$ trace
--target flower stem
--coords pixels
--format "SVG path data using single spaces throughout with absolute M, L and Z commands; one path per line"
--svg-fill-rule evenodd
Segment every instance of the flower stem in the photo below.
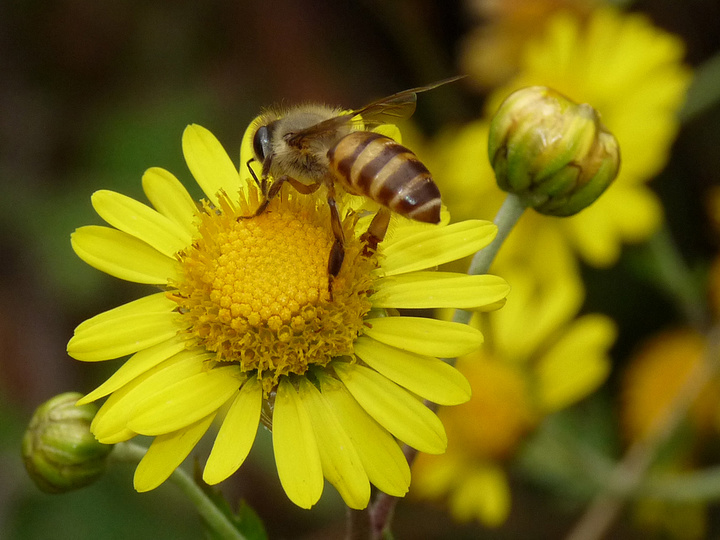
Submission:
M 686 124 L 690 121 L 716 106 L 720 101 L 720 54 L 716 54 L 699 66 L 694 70 L 693 81 L 689 89 L 683 106 L 679 113 L 679 118 L 682 123 Z
M 370 521 L 369 510 L 356 510 L 346 506 L 346 520 L 347 526 L 345 540 L 363 540 L 370 537 Z
M 696 286 L 691 272 L 680 255 L 667 230 L 663 229 L 650 239 L 648 246 L 655 263 L 654 275 L 658 277 L 659 284 L 676 300 L 688 321 L 699 329 L 706 331 L 706 346 L 703 360 L 693 368 L 664 414 L 657 418 L 651 428 L 649 436 L 634 443 L 608 476 L 604 491 L 598 494 L 567 537 L 568 540 L 592 540 L 602 538 L 619 515 L 627 499 L 648 488 L 645 479 L 647 472 L 661 448 L 667 442 L 686 416 L 690 407 L 709 380 L 720 371 L 720 324 L 707 329 L 707 318 L 702 294 Z
M 654 274 L 658 279 L 660 286 L 675 299 L 688 322 L 699 328 L 705 328 L 707 324 L 706 307 L 703 295 L 696 285 L 692 275 L 681 255 L 667 228 L 663 228 L 650 238 L 647 245 L 655 262 Z
M 661 500 L 685 503 L 703 503 L 720 498 L 720 466 L 712 466 L 699 471 L 695 471 L 682 474 L 665 474 L 650 478 L 641 487 L 641 495 Z
M 710 379 L 720 371 L 720 325 L 716 325 L 707 333 L 707 343 L 702 361 L 695 366 L 686 379 L 664 415 L 657 418 L 653 424 L 649 436 L 634 443 L 610 474 L 604 491 L 597 496 L 568 535 L 566 540 L 597 540 L 604 537 L 606 532 L 619 515 L 626 499 L 638 492 L 643 484 L 645 475 L 663 444 L 666 443 L 684 419 L 691 405 Z
M 387 526 L 392 519 L 395 507 L 400 498 L 389 495 L 383 492 L 379 492 L 370 510 L 370 522 L 371 520 L 370 540 L 379 540 L 383 538 L 393 538 Z M 403 453 L 411 466 L 419 451 L 407 445 L 403 445 Z M 436 413 L 438 407 L 436 404 L 425 401 L 425 405 Z
M 200 515 L 211 529 L 216 533 L 218 538 L 230 540 L 245 540 L 245 536 L 239 531 L 229 519 L 215 504 L 184 469 L 179 467 L 171 474 L 170 478 L 196 507 Z M 138 464 L 145 455 L 147 448 L 131 442 L 123 442 L 115 445 L 110 458 L 117 462 Z
M 498 228 L 497 235 L 489 245 L 475 254 L 467 274 L 476 275 L 487 273 L 497 253 L 526 208 L 517 195 L 509 193 L 495 217 L 494 222 Z M 377 540 L 390 533 L 386 529 L 390 521 L 399 498 L 380 492 L 376 498 L 370 510 L 371 528 L 371 540 Z M 473 313 L 463 310 L 456 310 L 453 320 L 464 324 L 469 323 Z M 408 462 L 411 466 L 417 454 L 417 450 L 404 444 L 403 451 Z M 438 409 L 437 405 L 426 400 L 424 404 L 434 412 Z M 446 359 L 452 366 L 456 359 Z
M 476 275 L 487 273 L 492 263 L 500 248 L 509 235 L 511 231 L 524 212 L 526 206 L 516 194 L 508 193 L 506 198 L 493 221 L 498 228 L 498 232 L 494 240 L 485 248 L 477 252 L 473 258 L 467 274 Z
M 477 252 L 473 258 L 469 267 L 468 274 L 473 275 L 478 275 L 487 273 L 502 245 L 524 212 L 526 208 L 518 196 L 509 192 L 506 198 L 493 221 L 498 228 L 497 235 L 491 243 L 483 249 Z M 453 321 L 468 324 L 472 316 L 471 312 L 463 310 L 456 310 Z

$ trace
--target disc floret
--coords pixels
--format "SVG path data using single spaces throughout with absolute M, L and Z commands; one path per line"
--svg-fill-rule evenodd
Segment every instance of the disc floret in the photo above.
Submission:
M 247 201 L 232 205 L 225 196 L 220 211 L 206 202 L 199 215 L 199 235 L 190 246 L 179 255 L 183 270 L 183 279 L 175 285 L 178 292 L 170 294 L 188 323 L 187 339 L 215 353 L 217 362 L 238 362 L 243 371 L 257 371 L 266 393 L 275 387 L 280 376 L 292 373 L 303 375 L 310 365 L 326 365 L 333 357 L 351 354 L 365 314 L 371 309 L 367 294 L 371 283 L 370 272 L 377 266 L 375 256 L 361 253 L 361 241 L 353 239 L 354 216 L 349 216 L 343 224 L 348 241 L 345 263 L 339 275 L 333 280 L 331 296 L 328 278 L 328 258 L 334 239 L 328 224 L 327 208 L 317 205 L 311 198 L 282 196 L 273 201 L 262 214 L 254 216 Z

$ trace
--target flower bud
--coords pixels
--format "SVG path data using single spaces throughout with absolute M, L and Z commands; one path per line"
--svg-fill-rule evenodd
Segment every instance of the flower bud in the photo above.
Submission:
M 76 402 L 82 395 L 78 393 L 68 392 L 51 398 L 36 410 L 25 433 L 22 444 L 22 453 L 26 468 L 30 476 L 40 489 L 49 493 L 62 493 L 83 487 L 93 482 L 103 474 L 106 466 L 106 458 L 113 447 L 98 442 L 90 430 L 90 424 L 97 411 L 97 407 L 93 403 L 75 407 Z
M 617 140 L 601 123 L 597 111 L 587 104 L 577 104 L 559 93 L 546 87 L 534 86 L 516 91 L 503 102 L 491 122 L 488 147 L 489 156 L 499 187 L 520 197 L 523 203 L 541 213 L 556 216 L 573 215 L 591 204 L 600 196 L 616 177 L 620 166 L 620 152 Z

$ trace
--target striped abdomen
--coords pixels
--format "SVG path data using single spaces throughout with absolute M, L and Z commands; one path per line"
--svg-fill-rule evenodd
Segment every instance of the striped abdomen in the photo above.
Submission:
M 388 137 L 370 131 L 355 131 L 342 138 L 328 153 L 330 171 L 349 193 L 366 196 L 400 214 L 420 222 L 436 223 L 440 222 L 440 212 L 441 202 L 440 193 L 428 170 L 413 152 Z

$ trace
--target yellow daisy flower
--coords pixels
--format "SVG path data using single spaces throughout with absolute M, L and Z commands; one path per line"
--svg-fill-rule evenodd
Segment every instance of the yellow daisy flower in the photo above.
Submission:
M 514 235 L 521 238 L 538 227 L 556 227 L 570 248 L 579 253 L 588 263 L 598 266 L 609 266 L 617 260 L 623 242 L 637 242 L 645 239 L 657 229 L 663 217 L 659 200 L 646 184 L 666 164 L 669 148 L 678 130 L 677 112 L 682 103 L 691 78 L 691 71 L 681 63 L 684 47 L 680 39 L 655 27 L 641 14 L 624 14 L 610 7 L 595 11 L 585 25 L 579 16 L 561 12 L 550 20 L 543 36 L 527 43 L 518 75 L 509 84 L 493 93 L 488 102 L 487 112 L 494 113 L 502 100 L 519 87 L 542 85 L 555 89 L 578 103 L 588 103 L 600 112 L 603 122 L 619 141 L 622 157 L 620 172 L 614 183 L 598 201 L 575 216 L 560 220 L 549 220 L 529 212 L 520 221 Z M 441 136 L 426 156 L 452 215 L 463 219 L 480 215 L 495 215 L 503 196 L 498 191 L 486 157 L 488 121 L 483 120 Z
M 500 2 L 493 0 L 469 0 L 467 8 L 478 20 L 478 24 L 466 35 L 461 43 L 460 58 L 461 72 L 469 74 L 468 83 L 483 90 L 505 83 L 516 74 L 524 45 L 528 39 L 535 37 L 542 32 L 543 26 L 542 22 L 559 11 L 570 11 L 585 19 L 601 0 L 507 0 Z
M 90 427 L 100 442 L 117 443 L 141 434 L 155 438 L 135 472 L 134 487 L 143 492 L 159 486 L 186 457 L 219 414 L 223 418 L 202 475 L 210 485 L 222 481 L 238 469 L 250 451 L 260 422 L 271 428 L 277 471 L 289 499 L 307 509 L 319 500 L 326 477 L 351 508 L 365 508 L 370 497 L 370 482 L 390 495 L 402 496 L 408 490 L 410 471 L 396 438 L 423 452 L 442 453 L 448 443 L 443 425 L 417 396 L 448 406 L 468 401 L 471 389 L 463 375 L 437 357 L 454 357 L 475 350 L 483 340 L 480 331 L 463 325 L 419 317 L 395 316 L 397 308 L 457 307 L 471 310 L 500 304 L 509 290 L 504 280 L 493 276 L 470 276 L 428 271 L 438 265 L 481 249 L 495 237 L 495 226 L 477 220 L 435 227 L 395 217 L 387 238 L 374 253 L 361 239 L 372 216 L 362 216 L 341 202 L 346 258 L 329 291 L 327 266 L 334 237 L 324 196 L 282 192 L 261 215 L 252 217 L 260 198 L 244 164 L 239 173 L 217 139 L 207 129 L 191 124 L 181 139 L 186 163 L 208 199 L 196 204 L 179 181 L 167 171 L 153 167 L 143 176 L 143 188 L 154 209 L 118 193 L 100 190 L 91 197 L 94 208 L 110 226 L 82 226 L 72 236 L 73 249 L 85 262 L 117 278 L 158 286 L 162 290 L 96 316 L 79 325 L 67 347 L 70 356 L 89 363 L 133 355 L 104 383 L 79 401 L 83 404 L 108 396 Z
M 663 432 L 663 426 L 674 413 L 673 407 L 680 396 L 682 387 L 687 384 L 704 361 L 708 345 L 706 336 L 693 329 L 680 327 L 665 330 L 645 341 L 631 358 L 621 377 L 620 418 L 625 438 L 629 443 L 649 438 Z M 671 478 L 678 475 L 700 474 L 697 470 L 698 451 L 706 448 L 717 432 L 720 422 L 719 408 L 720 380 L 716 375 L 704 382 L 687 409 L 684 434 L 671 445 L 666 445 L 661 458 L 653 463 L 650 474 L 663 478 Z M 633 502 L 631 513 L 637 526 L 668 538 L 706 538 L 708 510 L 707 505 L 700 501 L 675 501 L 646 495 Z
M 665 417 L 671 413 L 671 406 L 690 375 L 703 360 L 707 345 L 705 336 L 695 330 L 687 328 L 677 328 L 664 331 L 646 341 L 633 356 L 623 374 L 621 401 L 622 399 L 621 419 L 626 438 L 631 441 L 646 438 L 654 432 Z M 716 430 L 719 425 L 720 415 L 718 414 L 720 382 L 716 377 L 708 381 L 693 402 L 688 412 L 688 420 L 698 435 L 705 435 Z
M 577 317 L 583 299 L 583 289 L 572 258 L 563 258 L 567 253 L 555 249 L 553 238 L 538 232 L 526 257 L 533 258 L 538 251 L 548 251 L 550 259 L 546 273 L 528 272 L 528 263 L 518 259 L 506 262 L 498 269 L 513 286 L 506 305 L 499 312 L 477 316 L 473 322 L 484 331 L 486 342 L 481 350 L 459 360 L 456 366 L 470 381 L 474 394 L 468 403 L 455 407 L 442 409 L 439 414 L 448 431 L 450 443 L 444 456 L 419 456 L 414 467 L 413 493 L 426 498 L 436 499 L 445 497 L 453 516 L 460 521 L 477 520 L 488 526 L 499 526 L 507 519 L 511 502 L 510 488 L 504 470 L 505 463 L 512 458 L 522 440 L 545 416 L 571 405 L 594 391 L 606 378 L 610 370 L 608 351 L 615 338 L 615 326 L 609 318 L 594 313 Z

